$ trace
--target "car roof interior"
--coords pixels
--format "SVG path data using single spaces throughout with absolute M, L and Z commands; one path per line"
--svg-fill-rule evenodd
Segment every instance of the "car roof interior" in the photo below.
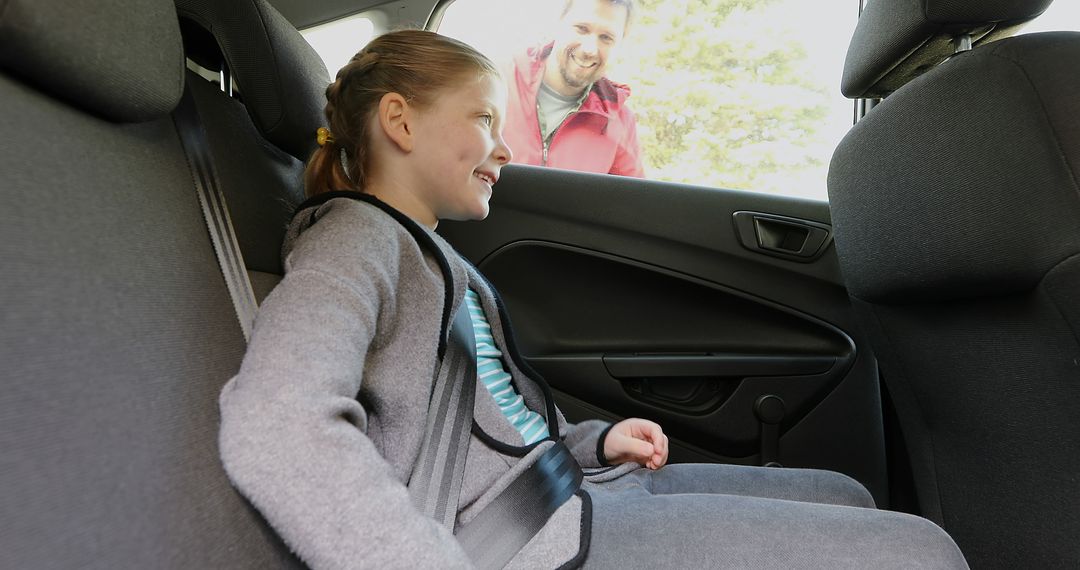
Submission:
M 275 0 L 272 5 L 295 26 L 300 30 L 351 15 L 375 10 L 389 12 L 406 11 L 409 18 L 416 18 L 421 23 L 425 22 L 438 4 L 448 4 L 448 2 L 437 0 L 428 0 L 408 2 L 392 2 L 365 0 L 358 1 L 342 0 L 331 0 L 315 3 L 298 0 Z

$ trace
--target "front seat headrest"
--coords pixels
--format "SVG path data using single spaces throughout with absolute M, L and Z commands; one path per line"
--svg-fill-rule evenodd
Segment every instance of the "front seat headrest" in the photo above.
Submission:
M 184 59 L 178 22 L 173 4 L 168 0 L 137 0 L 129 2 L 100 2 L 92 0 L 9 0 L 0 3 L 0 68 L 40 90 L 79 108 L 113 122 L 132 123 L 148 121 L 168 114 L 176 107 L 183 91 Z
M 883 98 L 955 53 L 954 38 L 969 35 L 973 46 L 984 44 L 1010 36 L 1021 26 L 1044 12 L 1053 0 L 870 0 L 860 17 L 847 53 L 841 84 L 841 92 L 849 98 Z

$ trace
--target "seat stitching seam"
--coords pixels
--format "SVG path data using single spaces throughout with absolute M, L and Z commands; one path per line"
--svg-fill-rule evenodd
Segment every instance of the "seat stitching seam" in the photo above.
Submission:
M 1074 325 L 1066 314 L 1053 291 L 1044 287 L 1045 290 L 1051 302 L 1072 333 L 1075 339 L 1080 343 L 1080 323 Z M 1044 283 L 1049 278 L 1049 274 L 1061 266 L 1075 259 L 1080 259 L 1080 253 L 1076 253 L 1065 258 L 1052 267 L 1047 271 L 1042 280 Z

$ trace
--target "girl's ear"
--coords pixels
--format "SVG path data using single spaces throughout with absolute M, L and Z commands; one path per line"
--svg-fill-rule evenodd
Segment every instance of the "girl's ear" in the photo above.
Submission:
M 403 96 L 397 93 L 392 92 L 384 95 L 379 102 L 378 113 L 378 121 L 380 126 L 389 139 L 394 142 L 399 149 L 407 153 L 412 151 L 414 146 L 414 135 L 411 123 L 413 110 Z

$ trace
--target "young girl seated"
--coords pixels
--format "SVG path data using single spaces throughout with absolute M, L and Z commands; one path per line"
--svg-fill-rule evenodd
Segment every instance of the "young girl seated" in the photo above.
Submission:
M 921 518 L 875 510 L 868 492 L 849 478 L 831 472 L 713 465 L 667 465 L 668 441 L 659 425 L 643 419 L 567 424 L 542 379 L 531 374 L 517 353 L 501 303 L 484 278 L 434 231 L 440 219 L 481 220 L 488 214 L 488 201 L 502 169 L 512 156 L 501 135 L 506 92 L 496 69 L 485 57 L 462 43 L 424 31 L 401 31 L 377 37 L 342 69 L 327 90 L 326 122 L 305 177 L 308 199 L 293 218 L 283 249 L 286 276 L 261 307 L 243 367 L 221 392 L 221 452 L 228 475 L 299 557 L 313 568 L 469 568 L 477 560 L 452 533 L 469 525 L 508 486 L 550 449 L 564 445 L 584 471 L 584 482 L 508 562 L 512 568 L 606 567 L 965 567 L 962 556 L 944 532 Z M 423 513 L 410 487 L 425 444 L 426 425 L 441 429 L 430 409 L 452 322 L 463 305 L 469 312 L 477 369 L 463 386 L 474 390 L 473 421 L 457 503 L 446 525 Z

